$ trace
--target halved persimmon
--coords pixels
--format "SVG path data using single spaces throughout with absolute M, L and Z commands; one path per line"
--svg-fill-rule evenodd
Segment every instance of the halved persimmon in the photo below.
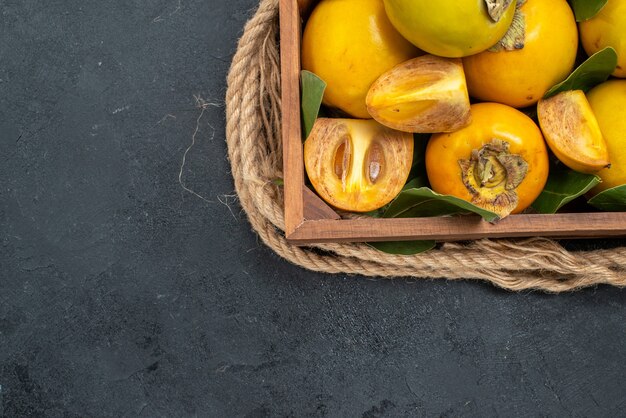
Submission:
M 395 198 L 405 184 L 411 168 L 413 153 L 413 138 L 411 134 L 390 129 L 372 120 L 338 119 L 320 118 L 315 123 L 311 132 L 304 145 L 304 159 L 306 171 L 313 186 L 322 199 L 334 207 L 343 210 L 357 212 L 367 212 L 380 208 Z
M 593 173 L 610 166 L 608 148 L 602 134 L 596 118 L 586 97 L 584 92 L 580 90 L 562 92 L 550 98 L 540 100 L 537 108 L 539 123 L 545 139 L 550 148 L 559 160 L 573 170 L 586 173 Z
M 460 59 L 450 59 L 429 55 L 425 55 L 402 63 L 380 76 L 371 86 L 366 98 L 367 109 L 371 116 L 380 123 L 397 130 L 416 133 L 452 132 L 470 124 L 470 102 L 462 63 Z

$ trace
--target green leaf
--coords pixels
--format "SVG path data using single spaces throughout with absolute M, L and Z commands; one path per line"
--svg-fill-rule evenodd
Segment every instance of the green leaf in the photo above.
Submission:
M 382 218 L 407 217 L 428 217 L 458 214 L 475 213 L 480 215 L 489 222 L 493 222 L 499 219 L 498 215 L 458 198 L 439 194 L 426 187 L 410 188 L 405 188 L 387 208 L 383 214 Z M 367 244 L 388 254 L 412 255 L 432 249 L 436 245 L 435 241 L 393 241 L 389 242 L 372 242 Z M 419 177 L 407 183 L 407 187 L 420 181 Z
M 424 172 L 424 176 L 420 175 L 409 180 L 405 185 L 402 190 L 402 191 L 410 189 L 425 187 L 429 186 L 428 180 Z M 382 218 L 389 207 L 392 203 L 388 203 L 388 204 L 380 208 L 370 212 L 366 212 L 365 215 L 376 218 Z
M 607 80 L 608 78 L 615 69 L 617 65 L 617 52 L 611 47 L 607 47 L 594 54 L 584 62 L 564 81 L 554 86 L 544 95 L 544 100 L 561 92 L 571 90 L 580 90 L 587 91 L 597 85 Z
M 402 190 L 414 189 L 424 187 L 428 187 L 428 182 L 426 177 L 421 175 L 416 177 L 415 177 L 408 181 L 405 185 Z
M 498 220 L 499 216 L 494 213 L 478 207 L 466 201 L 453 196 L 443 195 L 437 193 L 426 187 L 403 190 L 394 200 L 385 212 L 383 218 L 408 217 L 425 217 L 442 216 L 455 214 L 474 213 L 479 215 L 489 222 L 493 222 Z
M 538 212 L 544 214 L 552 214 L 557 212 L 561 207 L 582 195 L 600 183 L 600 179 L 597 175 L 580 173 L 562 166 L 558 168 L 551 167 L 549 177 L 545 187 L 537 199 L 533 202 L 532 207 Z
M 626 185 L 621 185 L 604 191 L 598 194 L 589 200 L 588 203 L 596 208 L 604 211 L 617 212 L 622 212 L 626 211 Z
M 596 15 L 606 4 L 609 0 L 570 0 L 577 22 L 581 22 L 589 19 Z
M 301 111 L 302 119 L 303 139 L 306 139 L 311 131 L 320 110 L 323 96 L 326 88 L 326 84 L 323 80 L 313 73 L 305 70 L 301 71 Z
M 378 250 L 389 254 L 402 255 L 412 255 L 424 252 L 433 249 L 436 245 L 436 241 L 392 241 L 390 242 L 369 242 L 368 245 Z
M 408 182 L 403 191 L 388 206 L 382 215 L 383 218 L 406 217 L 428 217 L 458 214 L 475 213 L 481 215 L 486 221 L 493 222 L 499 219 L 498 215 L 458 198 L 439 194 L 426 187 L 412 188 L 406 187 L 421 182 L 419 177 Z M 390 242 L 372 242 L 367 244 L 388 254 L 412 255 L 432 249 L 436 245 L 435 241 L 392 241 Z M 380 211 L 374 215 L 373 216 L 380 217 Z

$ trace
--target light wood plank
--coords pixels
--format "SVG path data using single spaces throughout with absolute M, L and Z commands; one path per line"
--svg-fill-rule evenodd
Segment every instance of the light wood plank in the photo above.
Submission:
M 618 237 L 626 237 L 626 213 L 572 213 L 568 214 L 542 215 L 512 215 L 495 224 L 491 224 L 475 216 L 440 217 L 426 218 L 331 220 L 306 221 L 293 233 L 287 236 L 288 241 L 299 244 L 318 242 L 358 242 L 369 241 L 414 240 L 457 241 L 486 238 L 527 237 L 539 236 L 561 238 Z
M 301 31 L 299 10 L 296 0 L 280 0 L 279 6 L 280 18 L 280 29 L 282 120 L 283 157 L 285 220 L 286 235 L 292 234 L 304 219 L 303 196 L 304 174 L 303 152 L 301 139 L 300 104 L 300 35 Z
M 307 187 L 303 185 L 304 209 L 304 219 L 308 221 L 311 220 L 337 220 L 341 217 L 320 198 Z

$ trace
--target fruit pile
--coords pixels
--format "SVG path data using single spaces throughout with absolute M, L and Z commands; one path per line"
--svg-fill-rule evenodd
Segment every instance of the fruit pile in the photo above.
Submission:
M 426 200 L 446 199 L 446 204 L 419 216 L 437 216 L 456 212 L 448 207 L 453 201 L 457 212 L 491 213 L 497 218 L 524 211 L 553 212 L 576 197 L 608 193 L 608 197 L 626 196 L 626 81 L 626 66 L 626 0 L 429 0 L 320 0 L 305 24 L 302 42 L 302 68 L 322 84 L 322 107 L 313 105 L 303 79 L 303 108 L 314 109 L 312 128 L 305 133 L 304 158 L 308 178 L 319 196 L 331 205 L 344 211 L 384 213 L 399 195 L 408 191 Z M 561 197 L 557 203 L 550 202 L 554 195 Z

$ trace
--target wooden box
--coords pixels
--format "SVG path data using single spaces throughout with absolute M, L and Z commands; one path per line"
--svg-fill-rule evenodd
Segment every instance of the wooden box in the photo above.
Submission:
M 280 0 L 280 34 L 282 93 L 282 127 L 285 203 L 285 231 L 287 239 L 292 243 L 301 244 L 320 242 L 426 240 L 447 241 L 511 237 L 534 237 L 581 238 L 626 236 L 626 213 L 596 212 L 592 213 L 532 214 L 512 215 L 494 224 L 484 221 L 478 216 L 380 219 L 376 218 L 343 219 L 305 185 L 300 107 L 300 44 L 303 19 L 315 2 L 311 0 Z

